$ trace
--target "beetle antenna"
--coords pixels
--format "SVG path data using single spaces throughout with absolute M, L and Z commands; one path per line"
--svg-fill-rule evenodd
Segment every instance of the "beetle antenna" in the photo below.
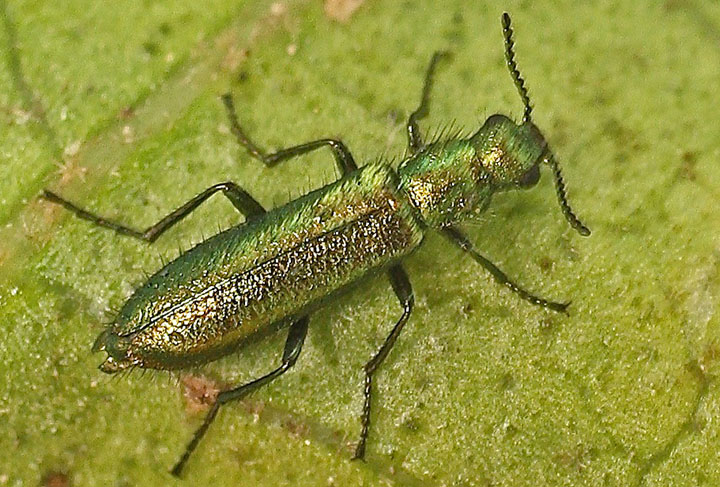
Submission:
M 513 33 L 510 15 L 506 12 L 504 12 L 501 19 L 505 44 L 505 54 L 506 62 L 512 78 L 524 105 L 523 123 L 530 122 L 532 109 L 525 82 L 518 69 L 515 59 Z M 558 201 L 564 216 L 570 225 L 583 236 L 587 236 L 591 233 L 588 227 L 583 224 L 576 216 L 573 212 L 566 198 L 565 184 L 563 180 L 559 165 L 552 154 L 548 151 L 544 159 L 544 161 L 552 168 Z
M 514 45 L 513 34 L 510 15 L 505 11 L 502 16 L 502 25 L 505 44 L 505 54 L 506 62 L 512 78 L 524 105 L 523 122 L 529 122 L 531 118 L 532 107 L 531 107 L 527 89 L 526 89 L 524 80 L 521 76 L 514 58 L 515 54 L 513 49 Z
M 591 232 L 588 227 L 583 224 L 576 216 L 573 212 L 566 198 L 565 184 L 563 180 L 559 165 L 552 154 L 548 151 L 544 159 L 544 161 L 552 168 L 558 201 L 564 216 L 570 225 L 583 236 L 589 236 Z

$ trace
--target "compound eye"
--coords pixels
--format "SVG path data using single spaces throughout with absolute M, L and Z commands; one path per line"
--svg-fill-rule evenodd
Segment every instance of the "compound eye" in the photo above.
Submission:
M 526 187 L 531 187 L 538 183 L 540 176 L 540 172 L 539 165 L 535 164 L 524 174 L 519 178 L 517 184 L 521 187 L 528 188 Z

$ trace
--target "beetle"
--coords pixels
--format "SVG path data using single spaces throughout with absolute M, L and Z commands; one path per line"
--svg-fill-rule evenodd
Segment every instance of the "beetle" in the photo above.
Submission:
M 108 354 L 100 369 L 110 374 L 131 368 L 174 369 L 211 361 L 232 352 L 258 334 L 281 323 L 289 328 L 280 366 L 260 378 L 221 392 L 172 471 L 178 477 L 223 404 L 239 399 L 285 373 L 297 362 L 306 336 L 310 314 L 328 298 L 369 273 L 386 272 L 403 311 L 389 335 L 365 366 L 364 401 L 361 417 L 361 432 L 353 458 L 363 458 L 369 433 L 373 375 L 387 357 L 408 320 L 414 305 L 413 289 L 401 261 L 420 246 L 427 231 L 436 230 L 482 265 L 497 281 L 528 302 L 553 311 L 566 312 L 567 303 L 549 301 L 524 290 L 478 251 L 456 225 L 486 210 L 495 192 L 531 188 L 539 181 L 541 164 L 551 167 L 560 208 L 569 225 L 585 237 L 591 232 L 575 215 L 567 202 L 559 165 L 538 127 L 532 122 L 528 92 L 516 64 L 510 15 L 501 15 L 507 66 L 525 108 L 521 124 L 499 113 L 489 117 L 476 133 L 464 138 L 458 136 L 424 142 L 418 123 L 427 113 L 434 70 L 445 53 L 435 53 L 427 70 L 420 103 L 407 122 L 408 154 L 396 170 L 383 160 L 358 167 L 353 156 L 341 139 L 319 139 L 268 154 L 253 142 L 240 126 L 230 94 L 222 97 L 235 139 L 249 154 L 269 167 L 320 148 L 330 148 L 342 178 L 269 212 L 246 191 L 232 181 L 213 185 L 142 232 L 84 210 L 47 189 L 42 197 L 71 211 L 79 217 L 120 234 L 152 242 L 214 194 L 221 191 L 247 220 L 206 240 L 165 265 L 136 290 L 120 310 L 112 324 L 96 340 L 92 350 Z

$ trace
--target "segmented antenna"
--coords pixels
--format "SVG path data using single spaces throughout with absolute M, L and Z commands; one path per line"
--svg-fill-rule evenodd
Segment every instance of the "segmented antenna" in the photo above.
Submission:
M 525 107 L 523 118 L 523 123 L 530 122 L 532 109 L 524 80 L 521 76 L 514 58 L 515 56 L 514 50 L 513 31 L 511 27 L 511 19 L 508 13 L 504 12 L 502 16 L 502 25 L 505 44 L 505 54 L 506 62 L 512 78 Z M 562 212 L 571 227 L 584 236 L 590 235 L 590 231 L 576 216 L 571 209 L 566 197 L 565 186 L 559 165 L 550 151 L 548 149 L 543 160 L 552 168 L 558 201 L 561 207 Z
M 522 100 L 524 105 L 524 109 L 523 122 L 529 122 L 531 118 L 532 107 L 530 105 L 530 101 L 527 90 L 525 86 L 525 82 L 520 73 L 514 60 L 515 54 L 513 50 L 514 45 L 513 36 L 513 31 L 511 27 L 511 19 L 508 13 L 504 12 L 502 16 L 502 25 L 505 44 L 505 54 L 506 62 L 512 78 Z
M 575 215 L 567 202 L 564 183 L 559 165 L 552 154 L 549 151 L 545 157 L 545 161 L 552 169 L 555 183 L 557 198 L 564 216 L 570 225 L 583 236 L 589 236 L 591 232 Z

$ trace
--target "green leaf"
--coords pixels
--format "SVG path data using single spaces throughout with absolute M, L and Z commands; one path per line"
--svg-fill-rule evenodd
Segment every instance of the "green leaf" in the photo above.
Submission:
M 504 6 L 513 15 L 518 65 L 528 83 L 536 120 L 563 166 L 572 207 L 594 232 L 588 239 L 576 235 L 563 220 L 547 173 L 534 191 L 499 196 L 484 217 L 465 226 L 479 249 L 525 287 L 554 300 L 572 300 L 569 317 L 537 309 L 498 286 L 473 261 L 433 233 L 407 263 L 418 306 L 377 378 L 367 462 L 350 462 L 362 403 L 362 368 L 401 313 L 385 277 L 373 277 L 313 315 L 307 344 L 295 370 L 241 403 L 225 406 L 186 468 L 187 483 L 222 485 L 713 485 L 720 484 L 718 360 L 720 356 L 720 239 L 717 84 L 720 73 L 720 7 L 695 1 L 663 4 L 619 1 L 608 4 L 511 2 Z M 0 485 L 36 485 L 63 477 L 74 485 L 163 485 L 173 480 L 168 473 L 203 417 L 183 394 L 188 378 L 228 387 L 256 377 L 279 363 L 283 332 L 207 366 L 179 373 L 135 372 L 113 380 L 96 369 L 102 358 L 89 352 L 94 339 L 138 283 L 183 248 L 241 220 L 223 198 L 213 199 L 150 247 L 93 226 L 36 197 L 47 187 L 89 210 L 142 229 L 208 186 L 229 179 L 241 185 L 267 207 L 280 205 L 336 178 L 329 153 L 320 152 L 269 170 L 250 158 L 230 137 L 219 95 L 232 90 L 242 124 L 261 146 L 278 148 L 326 136 L 341 136 L 361 164 L 382 157 L 397 162 L 405 148 L 405 120 L 418 102 L 425 68 L 435 50 L 450 49 L 454 60 L 439 66 L 424 133 L 452 123 L 472 131 L 492 112 L 521 115 L 521 105 L 504 64 L 499 7 L 475 2 L 365 2 L 346 22 L 337 22 L 318 1 L 34 2 L 0 0 L 0 48 L 5 69 L 0 70 L 0 368 Z

